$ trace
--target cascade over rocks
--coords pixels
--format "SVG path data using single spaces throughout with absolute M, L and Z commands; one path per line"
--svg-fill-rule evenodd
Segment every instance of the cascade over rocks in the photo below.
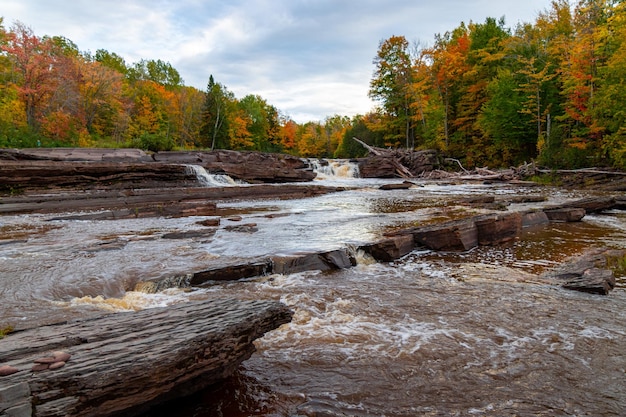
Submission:
M 150 155 L 143 151 L 135 149 L 48 148 L 35 149 L 0 149 L 0 189 L 66 187 L 103 187 L 123 189 L 136 188 L 189 187 L 198 186 L 196 177 L 187 171 L 185 165 L 198 165 L 215 174 L 225 174 L 237 179 L 252 183 L 308 182 L 314 179 L 316 175 L 301 159 L 289 155 L 254 152 L 242 152 L 221 150 L 209 152 L 163 152 Z
M 288 155 L 245 151 L 217 150 L 208 152 L 194 151 L 170 152 L 159 152 L 153 155 L 155 162 L 174 164 L 189 164 L 200 165 L 210 172 L 216 174 L 225 174 L 231 177 L 249 182 L 263 182 L 268 183 L 312 181 L 316 175 L 302 159 Z

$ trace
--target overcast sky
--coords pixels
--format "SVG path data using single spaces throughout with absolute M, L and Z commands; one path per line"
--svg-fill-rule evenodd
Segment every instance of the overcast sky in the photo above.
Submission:
M 74 42 L 81 51 L 107 50 L 119 54 L 129 65 L 142 59 L 167 61 L 178 71 L 186 84 L 205 91 L 210 74 L 239 98 L 256 93 L 299 123 L 324 119 L 335 114 L 351 116 L 366 113 L 374 107 L 367 94 L 374 67 L 372 62 L 381 41 L 394 35 L 405 36 L 409 42 L 419 41 L 422 45 L 432 45 L 435 34 L 453 30 L 462 22 L 484 22 L 487 17 L 504 17 L 509 28 L 520 22 L 534 22 L 539 13 L 550 6 L 549 0 L 232 0 L 2 0 L 0 6 L 5 28 L 10 28 L 17 20 L 31 28 L 37 36 L 63 36 Z

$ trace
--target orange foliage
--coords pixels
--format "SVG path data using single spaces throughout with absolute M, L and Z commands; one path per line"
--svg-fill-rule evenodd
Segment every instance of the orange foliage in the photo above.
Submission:
M 72 129 L 73 128 L 71 115 L 59 110 L 57 110 L 48 114 L 41 122 L 41 130 L 43 135 L 49 138 L 65 142 L 69 142 Z
M 297 124 L 292 120 L 287 120 L 281 128 L 281 143 L 283 147 L 287 150 L 291 150 L 296 146 L 296 142 Z
M 231 120 L 229 128 L 230 143 L 232 149 L 239 150 L 251 148 L 254 144 L 251 133 L 248 129 L 252 121 L 240 110 L 237 115 Z

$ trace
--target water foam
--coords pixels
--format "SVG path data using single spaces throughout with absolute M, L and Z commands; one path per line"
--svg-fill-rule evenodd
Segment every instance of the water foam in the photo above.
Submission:
M 360 174 L 358 164 L 349 160 L 343 160 L 339 159 L 333 160 L 326 160 L 312 159 L 308 161 L 312 168 L 317 175 L 316 179 L 321 180 L 345 179 L 350 178 L 359 178 Z
M 234 179 L 227 175 L 223 174 L 209 174 L 204 167 L 196 165 L 185 165 L 187 174 L 195 176 L 200 184 L 205 187 L 214 187 L 233 186 L 237 186 L 238 184 Z
M 117 297 L 107 298 L 100 295 L 96 296 L 90 296 L 76 297 L 68 302 L 57 302 L 60 306 L 69 307 L 92 306 L 105 311 L 114 312 L 120 312 L 137 311 L 151 308 L 164 307 L 174 304 L 188 301 L 185 290 L 180 289 L 169 289 L 156 293 L 148 293 L 137 291 L 128 291 L 122 297 L 116 298 Z

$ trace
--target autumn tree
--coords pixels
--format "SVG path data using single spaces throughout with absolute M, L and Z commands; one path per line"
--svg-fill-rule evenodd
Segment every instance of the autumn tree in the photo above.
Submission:
M 56 57 L 54 51 L 54 44 L 48 39 L 44 41 L 35 35 L 30 28 L 17 21 L 6 35 L 6 41 L 0 46 L 11 62 L 14 77 L 11 81 L 16 87 L 24 106 L 27 124 L 34 129 L 38 129 L 41 115 L 49 99 L 57 87 L 55 73 L 56 65 Z
M 253 143 L 252 147 L 254 150 L 266 152 L 280 150 L 280 124 L 278 111 L 275 107 L 268 104 L 267 101 L 258 95 L 247 95 L 238 101 L 238 107 L 246 116 L 250 122 L 248 130 Z
M 297 123 L 290 118 L 283 118 L 280 124 L 281 127 L 279 133 L 280 140 L 280 144 L 282 149 L 289 153 L 293 153 L 295 149 L 296 145 L 296 138 L 298 126 Z
M 16 138 L 16 132 L 27 130 L 26 112 L 17 87 L 13 81 L 14 77 L 12 70 L 11 57 L 3 52 L 0 56 L 0 146 L 17 146 L 21 144 L 20 138 Z M 9 35 L 2 24 L 4 19 L 0 18 L 0 48 L 6 47 L 9 39 Z
M 371 119 L 375 119 L 379 116 L 372 113 L 364 115 L 358 115 L 353 117 L 350 121 L 350 126 L 345 131 L 339 143 L 334 155 L 335 158 L 350 158 L 363 157 L 368 154 L 368 150 L 354 140 L 355 137 L 372 146 L 379 146 L 384 140 L 380 131 L 374 131 L 369 128 L 367 124 L 372 125 Z
M 413 148 L 415 144 L 414 117 L 414 109 L 411 105 L 413 101 L 411 96 L 413 79 L 412 62 L 409 50 L 409 44 L 404 36 L 393 36 L 381 42 L 374 62 L 375 68 L 373 77 L 370 83 L 369 97 L 380 103 L 386 117 L 386 135 L 389 145 L 396 146 L 403 144 L 407 148 Z
M 103 49 L 98 49 L 92 58 L 93 61 L 98 62 L 102 65 L 108 68 L 113 70 L 118 73 L 126 76 L 128 69 L 127 65 L 124 58 L 115 53 L 113 53 Z
M 434 47 L 429 51 L 429 58 L 431 62 L 431 71 L 433 83 L 441 104 L 443 116 L 441 134 L 446 151 L 451 144 L 451 137 L 454 132 L 452 123 L 456 117 L 456 110 L 460 92 L 459 83 L 463 74 L 468 71 L 467 58 L 470 42 L 466 26 L 462 24 L 453 31 L 436 35 Z
M 302 157 L 319 157 L 325 154 L 326 143 L 323 125 L 319 122 L 307 122 L 299 127 L 296 138 L 296 146 L 298 150 L 298 155 Z
M 205 99 L 205 94 L 201 91 L 192 87 L 181 87 L 177 92 L 179 109 L 176 113 L 178 118 L 177 124 L 179 131 L 177 144 L 182 148 L 193 147 L 198 139 L 201 137 L 200 130 L 202 126 L 202 118 Z
M 590 111 L 597 129 L 602 132 L 598 151 L 610 161 L 613 165 L 622 169 L 626 169 L 626 114 L 623 110 L 624 103 L 626 103 L 626 86 L 623 82 L 626 78 L 626 2 L 616 2 L 606 11 L 607 17 L 606 24 L 598 28 L 597 39 L 597 49 L 606 55 L 607 59 L 598 63 L 598 74 L 597 87 L 590 102 Z
M 498 75 L 498 69 L 502 67 L 505 56 L 504 43 L 510 35 L 505 26 L 504 18 L 498 19 L 488 17 L 483 24 L 472 23 L 468 24 L 469 36 L 469 47 L 465 61 L 467 69 L 458 82 L 459 94 L 455 112 L 456 118 L 453 124 L 456 132 L 455 137 L 455 149 L 462 150 L 464 159 L 470 166 L 483 165 L 490 161 L 501 166 L 500 154 L 491 137 L 483 135 L 485 131 L 481 131 L 478 121 L 483 111 L 483 107 L 489 99 L 488 84 Z

